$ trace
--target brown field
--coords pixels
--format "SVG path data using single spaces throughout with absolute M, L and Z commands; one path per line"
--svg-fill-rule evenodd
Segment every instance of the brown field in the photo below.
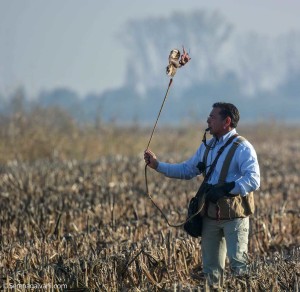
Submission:
M 151 130 L 137 127 L 124 128 L 98 123 L 92 126 L 78 126 L 71 118 L 57 110 L 49 111 L 36 110 L 29 115 L 17 113 L 9 117 L 1 117 L 0 147 L 1 161 L 0 184 L 0 289 L 7 291 L 29 291 L 22 285 L 48 285 L 45 291 L 60 291 L 53 284 L 64 284 L 67 291 L 202 291 L 206 287 L 201 274 L 201 261 L 199 241 L 186 235 L 182 229 L 170 228 L 146 195 L 145 189 L 143 151 L 147 144 Z M 233 278 L 227 268 L 225 287 L 228 291 L 299 291 L 300 279 L 300 236 L 299 201 L 300 189 L 299 177 L 300 169 L 300 127 L 281 125 L 275 121 L 267 124 L 245 125 L 238 129 L 240 134 L 248 138 L 257 150 L 261 169 L 261 189 L 255 193 L 256 213 L 251 218 L 251 227 L 249 247 L 249 264 L 251 272 L 247 277 Z M 168 179 L 149 169 L 148 174 L 150 193 L 173 224 L 185 220 L 188 201 L 194 194 L 201 180 L 184 181 Z M 151 146 L 161 159 L 173 162 L 184 160 L 195 151 L 201 141 L 203 125 L 197 127 L 159 128 L 155 134 Z

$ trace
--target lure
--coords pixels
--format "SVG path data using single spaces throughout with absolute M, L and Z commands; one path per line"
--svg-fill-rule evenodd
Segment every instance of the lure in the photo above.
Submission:
M 171 77 L 174 77 L 176 73 L 177 69 L 185 65 L 191 59 L 188 53 L 185 50 L 183 45 L 183 54 L 181 55 L 180 51 L 177 49 L 172 49 L 169 55 L 169 64 L 166 68 L 166 74 Z

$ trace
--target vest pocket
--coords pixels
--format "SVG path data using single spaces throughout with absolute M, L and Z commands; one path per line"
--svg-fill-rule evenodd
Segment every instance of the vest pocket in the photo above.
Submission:
M 255 210 L 253 193 L 250 193 L 246 196 L 240 196 L 240 195 L 233 197 L 224 197 L 218 200 L 217 204 L 210 202 L 208 203 L 207 214 L 208 217 L 214 219 L 228 220 L 236 218 L 244 218 L 254 213 Z

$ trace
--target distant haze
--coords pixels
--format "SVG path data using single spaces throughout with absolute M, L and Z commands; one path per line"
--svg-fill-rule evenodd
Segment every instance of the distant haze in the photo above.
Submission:
M 253 40 L 256 46 L 262 46 L 263 55 L 272 52 L 270 56 L 258 55 L 255 50 L 261 51 L 258 47 L 251 52 L 259 57 L 257 61 L 278 60 L 281 65 L 276 65 L 274 69 L 270 66 L 271 78 L 262 77 L 260 87 L 267 89 L 279 85 L 281 78 L 287 78 L 283 67 L 280 52 L 288 52 L 283 47 L 289 45 L 286 37 L 278 38 L 281 34 L 286 36 L 291 30 L 300 31 L 300 22 L 299 17 L 300 5 L 299 1 L 288 1 L 270 0 L 262 1 L 256 0 L 245 2 L 231 0 L 221 1 L 178 1 L 114 1 L 54 0 L 50 1 L 30 0 L 23 1 L 17 0 L 0 0 L 0 94 L 6 95 L 14 91 L 18 87 L 23 86 L 29 98 L 37 98 L 42 90 L 50 90 L 60 87 L 66 87 L 76 91 L 81 98 L 92 92 L 98 94 L 110 89 L 122 87 L 128 82 L 128 62 L 137 48 L 125 47 L 119 38 L 122 32 L 127 40 L 130 36 L 123 30 L 129 20 L 141 21 L 145 18 L 150 19 L 169 19 L 176 12 L 190 13 L 202 10 L 212 13 L 216 10 L 221 14 L 232 27 L 234 33 L 231 38 L 239 42 L 239 49 L 245 48 L 250 58 L 252 42 L 243 36 L 251 31 L 257 33 Z M 155 64 L 155 80 L 165 77 L 163 71 L 169 50 L 176 43 L 165 42 L 162 50 L 154 49 L 156 55 L 163 72 Z M 204 57 L 198 46 L 193 43 L 189 43 L 190 39 L 187 35 L 178 36 L 177 47 L 184 43 L 192 52 L 194 65 Z M 232 71 L 239 71 L 242 76 L 245 71 L 235 63 L 228 62 L 223 58 L 214 60 L 216 66 L 220 64 L 219 71 L 232 66 Z M 257 85 L 253 85 L 246 76 L 244 82 L 246 91 L 251 93 Z M 259 74 L 269 74 L 269 71 L 260 72 L 261 67 L 254 66 L 253 78 L 260 78 Z M 149 35 L 143 35 L 144 39 L 150 38 L 160 31 L 148 31 Z M 191 27 L 191 33 L 196 41 L 196 27 Z M 248 75 L 250 69 L 246 63 L 246 70 Z M 203 69 L 211 70 L 207 64 Z M 232 48 L 226 48 L 233 54 Z M 144 85 L 139 80 L 140 88 Z M 190 31 L 182 29 L 185 34 Z M 290 37 L 289 42 L 294 43 Z M 204 71 L 200 73 L 205 75 Z M 160 28 L 165 31 L 164 27 Z M 239 36 L 239 40 L 235 36 Z

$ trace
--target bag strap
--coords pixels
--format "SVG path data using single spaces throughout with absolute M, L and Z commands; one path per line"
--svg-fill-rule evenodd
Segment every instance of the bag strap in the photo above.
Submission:
M 216 166 L 218 160 L 221 155 L 226 147 L 238 136 L 238 134 L 234 134 L 234 135 L 230 137 L 226 143 L 218 150 L 217 155 L 214 160 L 209 169 L 209 170 L 205 176 L 203 182 L 204 183 L 208 182 L 209 179 Z
M 219 183 L 223 183 L 227 182 L 225 181 L 227 176 L 230 164 L 234 154 L 238 146 L 244 141 L 246 141 L 246 139 L 244 137 L 240 136 L 238 136 L 238 138 L 233 144 L 229 150 L 223 164 L 219 178 Z

